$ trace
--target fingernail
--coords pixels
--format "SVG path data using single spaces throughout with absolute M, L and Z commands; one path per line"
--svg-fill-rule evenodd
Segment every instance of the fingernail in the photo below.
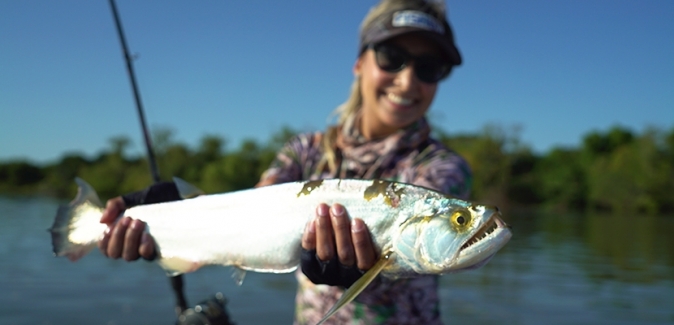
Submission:
M 340 205 L 333 205 L 332 208 L 332 212 L 334 216 L 341 216 L 344 214 L 344 210 L 342 206 Z
M 364 228 L 363 223 L 359 222 L 355 219 L 351 221 L 351 231 L 354 233 L 360 232 L 364 230 Z
M 109 235 L 111 231 L 111 227 L 109 226 L 105 229 L 104 234 L 104 236 L 108 236 Z
M 304 232 L 309 232 L 314 233 L 315 231 L 315 219 L 313 219 L 306 223 Z
M 324 217 L 328 216 L 328 210 L 326 205 L 322 204 L 317 207 L 316 212 L 317 216 Z
M 130 228 L 134 229 L 138 229 L 138 228 L 143 226 L 143 222 L 140 220 L 137 219 L 130 223 Z
M 121 225 L 127 227 L 128 227 L 131 221 L 131 218 L 127 217 L 124 217 L 121 221 Z
M 146 244 L 148 243 L 150 239 L 148 233 L 144 232 L 143 231 L 141 238 L 141 244 Z

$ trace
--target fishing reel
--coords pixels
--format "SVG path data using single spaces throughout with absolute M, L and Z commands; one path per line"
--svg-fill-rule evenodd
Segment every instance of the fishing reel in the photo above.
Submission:
M 222 293 L 218 292 L 210 298 L 200 302 L 195 306 L 184 311 L 179 315 L 176 325 L 236 325 L 231 321 L 225 306 L 227 302 Z

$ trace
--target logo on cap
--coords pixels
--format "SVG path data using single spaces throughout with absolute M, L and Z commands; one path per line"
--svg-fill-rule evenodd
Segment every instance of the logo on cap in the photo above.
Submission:
M 397 12 L 393 15 L 392 26 L 395 27 L 413 27 L 435 32 L 440 34 L 444 34 L 444 27 L 432 16 L 422 12 L 416 11 L 411 11 L 401 11 Z

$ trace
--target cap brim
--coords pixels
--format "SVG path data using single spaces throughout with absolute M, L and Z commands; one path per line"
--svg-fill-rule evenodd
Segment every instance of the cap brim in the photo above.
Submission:
M 398 36 L 408 34 L 417 34 L 420 36 L 428 39 L 439 46 L 443 53 L 454 66 L 462 64 L 462 59 L 460 54 L 454 44 L 445 36 L 437 33 L 422 29 L 411 27 L 403 27 L 401 28 L 397 28 L 393 30 L 388 30 L 384 33 L 381 33 L 375 37 L 371 38 L 367 43 L 380 43 Z M 363 44 L 362 52 L 367 44 Z

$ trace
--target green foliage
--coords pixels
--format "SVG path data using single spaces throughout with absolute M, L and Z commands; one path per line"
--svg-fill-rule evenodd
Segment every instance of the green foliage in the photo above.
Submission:
M 592 205 L 602 208 L 607 208 L 614 211 L 637 211 L 649 213 L 654 213 L 664 208 L 665 203 L 661 200 L 666 198 L 663 194 L 671 196 L 672 190 L 672 166 L 666 162 L 664 152 L 658 150 L 653 135 L 647 134 L 615 148 L 608 154 L 602 156 L 593 161 L 588 170 L 588 199 Z
M 508 178 L 509 158 L 504 150 L 505 140 L 502 133 L 498 130 L 488 126 L 481 135 L 462 135 L 451 137 L 445 134 L 440 135 L 440 140 L 447 146 L 462 155 L 468 162 L 473 172 L 473 185 L 472 194 L 474 198 L 485 198 L 489 200 L 497 200 L 496 196 L 503 192 Z
M 209 192 L 225 192 L 253 187 L 259 179 L 262 167 L 259 157 L 262 149 L 254 140 L 245 140 L 238 150 L 223 157 L 207 165 L 204 170 L 201 184 L 204 191 Z
M 507 201 L 519 204 L 535 204 L 541 201 L 537 189 L 537 181 L 534 174 L 534 168 L 539 158 L 520 142 L 518 134 L 519 128 L 507 130 L 495 125 L 487 125 L 480 134 L 451 136 L 437 130 L 437 137 L 447 146 L 462 155 L 468 162 L 473 172 L 473 188 L 472 195 L 474 199 L 502 206 L 508 203 Z
M 511 200 L 520 204 L 531 205 L 542 203 L 544 196 L 540 189 L 540 182 L 535 171 L 536 166 L 539 164 L 540 158 L 528 150 L 520 150 L 511 155 L 509 170 L 510 180 L 507 185 L 507 191 L 506 196 Z
M 435 127 L 435 136 L 466 159 L 473 170 L 473 188 L 472 199 L 505 207 L 527 207 L 540 205 L 557 210 L 609 210 L 615 212 L 651 214 L 674 211 L 674 127 L 666 132 L 652 128 L 639 135 L 621 127 L 614 127 L 605 132 L 593 131 L 584 136 L 579 148 L 556 148 L 543 155 L 535 154 L 520 141 L 518 127 L 507 129 L 490 124 L 477 134 L 450 135 Z M 210 193 L 238 190 L 253 187 L 274 158 L 278 149 L 297 132 L 289 128 L 280 129 L 264 144 L 248 138 L 230 151 L 226 140 L 216 135 L 205 135 L 195 149 L 174 140 L 174 132 L 168 128 L 157 128 L 153 134 L 153 142 L 162 180 L 179 177 Z M 66 155 L 58 162 L 44 166 L 37 166 L 25 161 L 0 162 L 0 193 L 19 194 L 40 194 L 72 199 L 76 190 L 73 179 L 80 176 L 94 186 L 103 200 L 124 193 L 140 190 L 152 183 L 147 159 L 127 156 L 126 151 L 132 143 L 126 136 L 111 138 L 108 148 L 97 157 L 91 160 L 72 153 Z
M 634 136 L 631 131 L 618 126 L 611 128 L 608 133 L 602 134 L 596 131 L 590 133 L 584 137 L 583 141 L 584 149 L 588 152 L 595 155 L 609 154 L 618 148 L 629 143 L 633 140 Z
M 92 164 L 90 161 L 76 154 L 67 154 L 57 163 L 46 167 L 44 170 L 46 177 L 42 185 L 44 192 L 48 193 L 53 196 L 60 197 L 71 197 L 75 192 L 75 188 L 73 183 L 73 179 L 78 176 L 80 172 Z
M 585 177 L 585 173 L 581 164 L 580 153 L 577 151 L 569 149 L 556 148 L 542 158 L 535 167 L 535 177 L 538 181 L 539 187 L 539 195 L 546 199 L 546 205 L 559 209 L 579 209 L 584 207 L 586 202 L 587 188 Z
M 21 194 L 30 192 L 35 190 L 37 186 L 45 177 L 43 170 L 36 166 L 24 161 L 14 161 L 0 165 L 0 191 L 14 191 Z

